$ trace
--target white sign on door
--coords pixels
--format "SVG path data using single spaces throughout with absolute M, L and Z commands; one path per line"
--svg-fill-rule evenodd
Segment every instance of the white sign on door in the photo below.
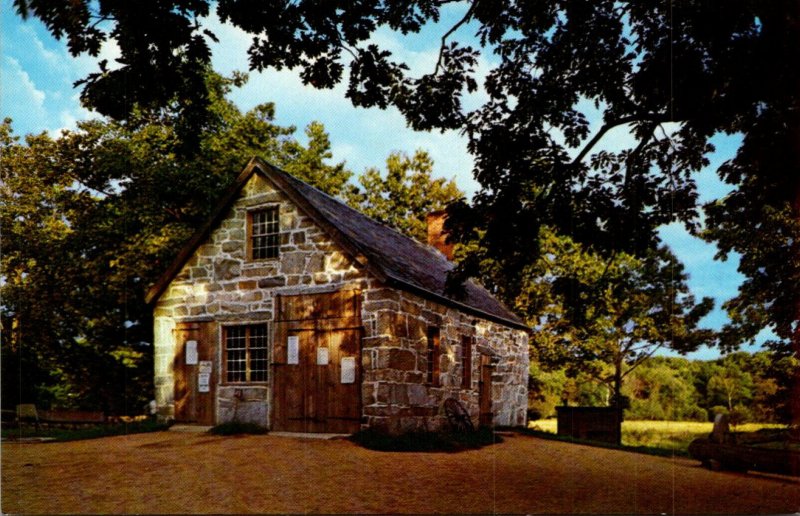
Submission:
M 356 366 L 355 357 L 342 357 L 341 362 L 341 384 L 347 384 L 354 383 L 355 381 Z
M 203 393 L 210 392 L 210 373 L 204 373 L 200 372 L 202 373 L 198 373 L 198 392 Z
M 287 364 L 294 365 L 299 364 L 299 336 L 289 336 L 287 339 Z
M 188 340 L 186 343 L 185 353 L 186 365 L 196 365 L 198 362 L 197 340 Z
M 317 365 L 328 365 L 329 361 L 329 351 L 327 347 L 317 347 Z
M 199 365 L 198 372 L 202 374 L 203 373 L 211 374 L 212 370 L 212 361 L 199 361 Z

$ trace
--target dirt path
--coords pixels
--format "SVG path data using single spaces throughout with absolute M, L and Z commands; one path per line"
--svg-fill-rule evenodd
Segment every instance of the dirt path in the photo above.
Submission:
M 800 511 L 800 480 L 777 476 L 709 472 L 692 460 L 663 458 L 569 444 L 516 435 L 507 438 L 504 443 L 479 450 L 452 454 L 372 452 L 344 440 L 324 441 L 271 436 L 217 437 L 201 434 L 166 432 L 56 444 L 2 443 L 2 513 L 408 513 L 431 512 L 460 513 L 787 513 Z

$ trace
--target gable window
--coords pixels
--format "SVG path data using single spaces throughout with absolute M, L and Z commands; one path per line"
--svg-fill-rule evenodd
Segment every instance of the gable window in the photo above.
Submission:
M 469 389 L 472 389 L 472 346 L 473 338 L 470 336 L 462 336 L 461 356 L 462 376 L 462 387 Z
M 268 339 L 267 324 L 246 326 L 235 326 L 225 328 L 223 357 L 224 361 L 224 373 L 225 381 L 230 383 L 267 382 L 267 353 Z
M 277 206 L 250 212 L 249 220 L 250 257 L 254 260 L 259 260 L 277 258 L 279 253 L 280 238 L 279 231 L 279 212 Z
M 439 329 L 435 327 L 429 327 L 427 334 L 427 375 L 426 379 L 427 383 L 435 386 L 439 386 L 440 364 L 440 340 Z

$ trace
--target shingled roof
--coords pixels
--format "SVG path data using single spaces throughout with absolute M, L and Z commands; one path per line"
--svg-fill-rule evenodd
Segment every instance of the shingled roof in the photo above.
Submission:
M 151 302 L 158 298 L 196 249 L 206 241 L 238 196 L 241 189 L 254 173 L 260 173 L 285 194 L 351 256 L 380 280 L 388 284 L 469 313 L 517 328 L 529 330 L 527 326 L 483 287 L 470 280 L 464 284 L 464 296 L 457 299 L 444 291 L 448 273 L 454 266 L 442 253 L 372 219 L 336 199 L 257 158 L 253 158 L 224 196 L 211 218 L 189 241 L 165 273 L 148 292 L 146 299 Z

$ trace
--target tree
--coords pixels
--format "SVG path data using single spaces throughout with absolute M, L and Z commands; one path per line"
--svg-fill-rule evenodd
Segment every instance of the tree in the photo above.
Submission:
M 343 165 L 328 165 L 329 145 L 322 126 L 309 126 L 309 147 L 301 145 L 291 137 L 295 128 L 280 127 L 273 123 L 274 107 L 266 103 L 242 114 L 223 97 L 235 83 L 212 74 L 207 77 L 213 91 L 211 109 L 214 125 L 199 135 L 199 148 L 190 155 L 168 114 L 137 111 L 135 123 L 96 121 L 79 123 L 78 129 L 54 139 L 45 134 L 27 136 L 23 145 L 12 133 L 9 119 L 0 126 L 0 224 L 4 228 L 2 263 L 2 324 L 14 330 L 3 341 L 3 399 L 9 406 L 19 402 L 23 395 L 37 401 L 98 407 L 114 413 L 138 412 L 152 393 L 151 312 L 144 302 L 145 292 L 211 210 L 215 199 L 237 176 L 247 158 L 255 154 L 279 165 L 296 162 L 309 181 L 326 190 L 341 191 L 349 176 Z M 21 391 L 7 380 L 37 377 L 40 389 Z
M 298 68 L 305 83 L 327 89 L 347 78 L 346 96 L 357 106 L 396 107 L 416 130 L 461 128 L 467 132 L 481 190 L 474 198 L 473 215 L 464 205 L 450 216 L 452 234 L 470 242 L 479 227 L 486 249 L 503 262 L 512 286 L 538 253 L 535 235 L 540 224 L 548 224 L 607 257 L 620 250 L 639 257 L 658 246 L 657 226 L 677 219 L 698 231 L 698 207 L 694 173 L 708 163 L 709 138 L 718 133 L 741 133 L 745 140 L 737 155 L 717 172 L 735 188 L 729 196 L 708 206 L 708 238 L 718 243 L 721 257 L 734 251 L 742 255 L 740 269 L 747 278 L 737 297 L 726 306 L 734 318 L 721 343 L 727 347 L 753 339 L 761 328 L 771 327 L 779 338 L 778 346 L 790 347 L 800 360 L 800 145 L 800 70 L 793 63 L 800 62 L 800 4 L 794 1 L 666 2 L 655 5 L 629 1 L 558 0 L 550 2 L 473 1 L 463 5 L 463 17 L 443 32 L 438 60 L 428 74 L 415 78 L 371 37 L 380 29 L 415 34 L 428 22 L 439 20 L 447 0 L 259 3 L 222 0 L 215 4 L 219 18 L 254 35 L 249 52 L 251 68 Z M 207 94 L 198 72 L 210 59 L 201 17 L 209 13 L 209 0 L 138 3 L 80 0 L 67 4 L 45 0 L 14 0 L 18 11 L 39 17 L 57 37 L 67 37 L 71 52 L 97 54 L 101 41 L 114 38 L 122 52 L 119 67 L 88 76 L 81 98 L 104 113 L 124 117 L 134 105 L 163 105 L 177 96 L 188 125 L 202 123 Z M 475 68 L 480 53 L 492 54 L 498 62 L 484 81 L 489 100 L 473 112 L 463 111 L 462 93 L 476 89 Z M 603 137 L 613 128 L 628 127 L 636 141 L 622 152 L 599 151 Z M 797 380 L 792 396 L 794 421 L 800 425 L 800 384 Z M 588 119 L 594 109 L 601 111 L 602 127 L 591 135 Z M 462 277 L 478 272 L 480 262 L 466 259 L 460 269 Z M 457 40 L 469 28 L 473 38 Z
M 624 389 L 630 400 L 630 406 L 625 418 L 651 420 L 691 420 L 708 421 L 708 413 L 697 405 L 697 394 L 687 372 L 689 372 L 689 361 L 683 358 L 663 357 L 654 357 L 632 373 Z
M 709 395 L 719 401 L 714 404 L 724 404 L 731 413 L 735 406 L 751 401 L 752 397 L 753 381 L 749 373 L 743 371 L 731 363 L 727 363 L 717 369 L 718 370 L 710 377 L 708 384 Z
M 566 365 L 568 371 L 588 373 L 609 387 L 614 405 L 624 406 L 622 395 L 623 380 L 664 346 L 680 352 L 693 351 L 712 337 L 712 331 L 697 328 L 700 319 L 708 313 L 714 304 L 709 297 L 697 303 L 689 292 L 682 266 L 667 248 L 663 247 L 642 259 L 620 252 L 608 261 L 567 237 L 559 236 L 544 226 L 540 237 L 541 259 L 527 271 L 529 279 L 524 292 L 517 298 L 516 308 L 529 316 L 528 322 L 538 331 L 534 339 L 539 349 L 539 359 L 551 366 Z
M 347 197 L 349 204 L 377 221 L 390 225 L 399 231 L 422 242 L 427 242 L 427 227 L 426 216 L 431 212 L 444 209 L 451 203 L 463 198 L 464 194 L 458 189 L 453 180 L 432 177 L 433 161 L 425 151 L 417 150 L 412 157 L 399 152 L 392 153 L 386 160 L 386 173 L 385 177 L 375 168 L 368 169 L 358 178 L 361 188 L 350 192 Z

